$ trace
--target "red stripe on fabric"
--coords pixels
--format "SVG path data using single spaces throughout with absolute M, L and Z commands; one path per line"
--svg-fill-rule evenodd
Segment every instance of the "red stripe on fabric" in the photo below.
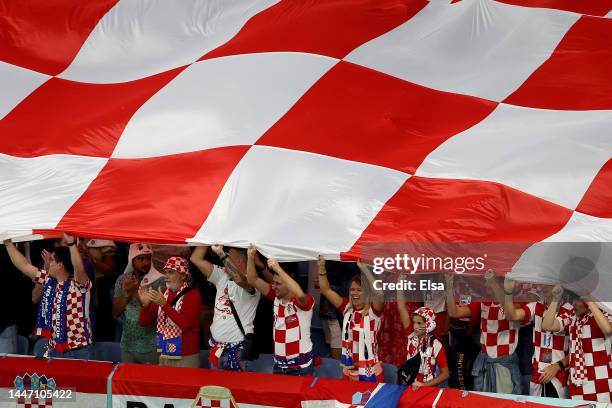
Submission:
M 138 241 L 168 243 L 184 243 L 186 239 L 194 236 L 206 219 L 227 179 L 250 146 L 232 146 L 181 154 L 141 159 L 110 159 L 105 167 L 81 197 L 69 210 L 58 224 L 56 229 L 86 236 L 95 236 L 123 241 Z
M 201 59 L 209 59 L 224 56 L 249 53 L 286 51 L 303 52 L 342 58 L 354 49 L 368 41 L 385 33 L 407 21 L 429 3 L 425 0 L 336 0 L 331 2 L 319 1 L 285 0 L 251 18 L 235 37 L 222 46 L 204 55 Z
M 412 176 L 385 205 L 356 242 L 349 252 L 343 255 L 347 258 L 359 256 L 361 247 L 371 243 L 418 243 L 471 242 L 475 243 L 492 242 L 511 242 L 522 243 L 537 242 L 559 231 L 571 217 L 572 211 L 568 209 L 500 184 L 484 181 L 433 179 Z M 521 253 L 520 246 L 511 250 Z
M 578 211 L 593 216 L 603 218 L 612 218 L 612 158 L 601 169 L 596 176 L 575 211 Z
M 150 77 L 130 82 L 114 84 L 93 84 L 76 82 L 53 77 L 37 89 L 12 110 L 0 123 L 0 134 L 12 136 L 0 139 L 0 152 L 21 157 L 32 157 L 51 154 L 70 154 L 103 157 L 110 157 L 125 127 L 132 116 L 148 99 L 180 73 L 185 68 L 182 67 Z
M 578 1 L 574 0 L 495 0 L 502 3 L 527 7 L 555 9 L 569 11 L 582 14 L 587 14 L 595 16 L 605 16 L 612 8 L 612 2 L 609 0 L 582 0 Z
M 583 16 L 571 27 L 548 60 L 542 65 L 527 79 L 523 85 L 503 102 L 521 106 L 550 109 L 569 110 L 599 110 L 612 109 L 612 49 L 610 45 L 612 40 L 612 19 Z
M 287 113 L 258 140 L 256 144 L 306 151 L 393 168 L 408 173 L 414 173 L 428 154 L 449 138 L 471 127 L 484 119 L 496 108 L 497 103 L 474 97 L 433 90 L 348 62 L 341 61 L 316 83 Z
M 54 359 L 50 361 L 26 357 L 20 358 L 7 357 L 5 358 L 0 358 L 0 383 L 2 387 L 12 386 L 16 376 L 22 376 L 27 373 L 31 375 L 36 374 L 40 376 L 44 375 L 55 380 L 58 389 L 66 389 L 71 388 L 83 393 L 91 393 L 106 394 L 107 379 L 112 370 L 112 363 L 75 360 L 70 360 Z
M 113 377 L 113 395 L 121 394 L 126 395 L 155 396 L 170 398 L 183 398 L 194 399 L 202 385 L 214 385 L 229 388 L 234 398 L 241 403 L 256 403 L 281 407 L 287 407 L 300 406 L 301 393 L 312 381 L 312 377 L 273 376 L 270 374 L 217 371 L 202 369 L 147 366 L 132 364 L 121 364 Z
M 85 2 L 70 0 L 55 0 L 51 2 L 38 1 L 34 2 L 3 0 L 0 5 L 0 60 L 22 67 L 50 75 L 56 75 L 62 72 L 72 61 L 100 19 L 116 4 L 118 0 L 89 0 Z

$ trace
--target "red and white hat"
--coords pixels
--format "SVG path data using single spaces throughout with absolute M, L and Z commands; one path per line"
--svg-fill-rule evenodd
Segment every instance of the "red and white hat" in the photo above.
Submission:
M 163 269 L 170 269 L 182 274 L 189 274 L 189 262 L 184 258 L 175 256 L 169 258 L 166 263 Z

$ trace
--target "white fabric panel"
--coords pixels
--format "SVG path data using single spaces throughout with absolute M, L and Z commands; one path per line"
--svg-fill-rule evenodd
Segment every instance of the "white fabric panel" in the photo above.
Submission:
M 263 253 L 274 253 L 279 260 L 288 261 L 315 259 L 320 254 L 336 260 L 339 253 L 349 249 L 390 197 L 395 193 L 408 178 L 407 174 L 386 168 L 304 152 L 255 145 L 245 156 L 228 179 L 207 219 L 194 238 L 189 242 L 219 243 L 246 248 L 250 242 L 239 240 L 249 236 Z M 267 242 L 283 243 L 282 246 L 268 246 Z
M 39 87 L 51 77 L 47 75 L 0 61 L 0 88 L 1 92 L 0 103 L 0 120 L 5 117 L 8 113 L 33 91 Z
M 276 3 L 277 0 L 124 0 L 118 2 L 100 21 L 90 35 L 69 67 L 59 77 L 83 82 L 100 83 L 125 82 L 145 77 L 194 62 L 206 53 L 225 43 L 235 35 L 252 16 Z
M 150 157 L 208 149 L 222 146 L 252 144 L 293 106 L 296 101 L 323 75 L 339 61 L 335 59 L 311 54 L 289 53 L 266 53 L 231 56 L 198 62 L 184 71 L 142 106 L 129 121 L 113 153 L 113 157 Z
M 155 407 L 172 406 L 175 408 L 191 408 L 194 401 L 194 399 L 147 396 L 126 395 L 120 394 L 113 394 L 112 399 L 113 403 L 113 407 L 127 407 L 128 402 L 142 402 L 148 407 Z M 238 403 L 239 408 L 279 408 L 274 406 L 268 405 L 251 404 L 243 403 Z
M 421 85 L 440 90 L 477 96 L 500 102 L 514 91 L 547 59 L 579 15 L 556 10 L 518 7 L 496 2 L 492 0 L 464 0 L 454 4 L 431 2 L 414 17 L 402 25 L 354 50 L 345 59 Z
M 53 155 L 30 158 L 21 158 L 0 154 L 0 230 L 9 235 L 25 235 L 31 233 L 32 228 L 41 229 L 54 228 L 66 212 L 83 193 L 105 165 L 108 159 L 102 158 L 66 155 Z
M 485 119 L 473 127 L 449 139 L 430 154 L 416 171 L 417 176 L 482 180 L 498 182 L 572 209 L 577 206 L 599 170 L 612 154 L 612 111 L 558 111 L 533 109 L 501 104 Z
M 612 18 L 612 10 L 604 17 L 608 18 Z
M 517 280 L 550 284 L 561 283 L 564 287 L 577 293 L 584 292 L 590 293 L 607 311 L 612 312 L 612 291 L 612 240 L 612 219 L 599 218 L 575 212 L 566 225 L 557 233 L 549 237 L 543 242 L 535 244 L 526 251 L 508 276 Z

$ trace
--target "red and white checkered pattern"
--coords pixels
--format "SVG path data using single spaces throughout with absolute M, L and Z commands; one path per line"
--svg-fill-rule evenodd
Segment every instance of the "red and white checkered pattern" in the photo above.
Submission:
M 377 334 L 380 329 L 382 316 L 377 315 L 374 311 L 370 310 L 367 313 L 368 319 L 365 319 L 365 314 L 363 310 L 355 310 L 349 306 L 348 298 L 344 298 L 343 303 L 340 308 L 344 310 L 343 314 L 342 337 L 342 349 L 349 347 L 352 349 L 352 357 L 354 365 L 360 368 L 365 365 L 373 366 L 375 363 L 379 362 L 378 351 Z M 366 363 L 359 358 L 360 348 L 367 348 L 369 355 L 369 359 Z M 346 321 L 350 321 L 348 328 L 349 336 L 352 341 L 345 341 L 347 328 Z M 371 339 L 370 344 L 362 344 L 367 338 Z M 369 331 L 369 335 L 365 335 L 365 331 Z
M 591 312 L 587 312 L 584 316 L 577 316 L 573 313 L 559 314 L 557 318 L 563 329 L 570 331 L 570 371 L 569 392 L 570 398 L 611 403 L 612 399 L 612 357 L 611 353 L 610 336 L 605 336 L 597 324 Z M 612 314 L 604 312 L 609 322 L 612 322 Z M 575 382 L 582 382 L 579 386 Z M 578 367 L 581 372 L 576 372 Z M 583 379 L 580 381 L 581 375 Z
M 189 274 L 189 262 L 185 259 L 181 257 L 170 257 L 165 264 L 164 269 L 170 269 L 182 274 Z
M 499 303 L 485 302 L 467 304 L 473 315 L 480 316 L 481 328 L 480 340 L 481 344 L 481 351 L 485 352 L 489 357 L 495 358 L 510 355 L 516 350 L 518 338 L 518 332 L 520 328 L 520 322 L 507 320 L 505 316 L 503 308 Z
M 196 403 L 194 407 L 203 408 L 233 408 L 233 404 L 232 404 L 231 400 L 227 399 L 223 400 L 211 400 L 204 397 L 200 397 Z
M 73 279 L 70 282 L 71 286 L 68 291 L 66 306 L 66 325 L 68 348 L 73 349 L 84 347 L 91 343 L 91 325 L 89 312 L 91 281 L 85 286 Z M 57 283 L 55 301 L 52 311 L 52 321 L 53 327 L 57 327 L 57 323 L 60 315 L 59 311 L 61 299 L 61 293 L 66 281 Z M 49 276 L 45 270 L 39 270 L 34 280 L 37 283 L 44 285 Z M 50 347 L 55 347 L 56 343 L 55 338 L 50 338 L 49 343 Z
M 171 339 L 179 337 L 182 335 L 182 331 L 178 325 L 167 315 L 160 305 L 158 308 L 157 324 L 156 328 L 157 332 L 162 335 L 163 339 Z M 185 296 L 183 296 L 171 307 L 180 313 Z M 185 282 L 176 290 L 175 294 L 182 293 L 188 286 Z M 165 288 L 163 294 L 166 300 L 168 300 L 171 293 L 169 289 Z M 175 346 L 171 344 L 169 351 L 171 352 L 176 350 Z
M 562 360 L 568 354 L 569 340 L 569 334 L 563 331 L 558 333 L 547 332 L 542 330 L 542 323 L 544 314 L 547 306 L 541 302 L 531 302 L 521 307 L 525 312 L 525 322 L 530 322 L 534 324 L 533 335 L 534 352 L 532 362 L 533 368 L 531 382 L 539 383 L 539 378 L 543 369 L 550 365 Z M 556 376 L 556 380 L 552 379 L 554 384 L 557 389 L 566 387 L 567 383 L 567 370 L 561 370 Z M 573 314 L 573 307 L 568 303 L 564 303 L 560 308 L 559 315 Z M 546 358 L 549 357 L 548 362 Z
M 252 241 L 265 253 L 281 260 L 315 259 L 322 252 L 329 258 L 357 257 L 366 242 L 537 242 L 566 229 L 577 235 L 570 222 L 578 214 L 603 232 L 586 234 L 612 242 L 612 165 L 608 135 L 612 132 L 611 19 L 577 14 L 565 10 L 601 16 L 611 11 L 604 1 L 556 2 L 556 8 L 540 8 L 542 0 L 431 2 L 424 0 L 338 0 L 315 2 L 305 7 L 291 0 L 242 0 L 221 2 L 215 7 L 200 7 L 200 0 L 171 0 L 149 4 L 145 14 L 136 2 L 103 0 L 85 8 L 79 1 L 51 5 L 41 0 L 32 8 L 9 4 L 2 13 L 17 24 L 3 27 L 0 55 L 0 136 L 0 183 L 0 236 L 16 236 L 58 229 L 99 238 L 168 243 L 225 243 L 245 247 Z M 267 180 L 262 200 L 261 180 Z
M 310 331 L 314 302 L 312 296 L 308 295 L 308 301 L 307 310 L 300 309 L 297 304 L 295 298 L 283 305 L 279 298 L 274 298 L 274 349 L 275 357 L 283 359 L 293 359 L 312 351 L 313 346 L 310 336 Z M 310 362 L 299 365 L 303 368 L 308 366 L 312 363 Z

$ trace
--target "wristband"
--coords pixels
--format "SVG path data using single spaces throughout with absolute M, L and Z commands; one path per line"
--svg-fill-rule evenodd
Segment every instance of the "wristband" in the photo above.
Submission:
M 320 273 L 319 271 L 319 276 L 323 276 L 327 275 L 326 271 L 325 273 Z
M 561 370 L 564 370 L 565 368 L 565 367 L 562 361 L 558 361 L 557 363 Z
M 513 296 L 514 292 L 511 292 L 509 293 L 504 290 L 505 295 L 508 296 Z
M 67 243 L 67 246 L 72 246 L 76 244 L 76 240 L 70 243 Z

